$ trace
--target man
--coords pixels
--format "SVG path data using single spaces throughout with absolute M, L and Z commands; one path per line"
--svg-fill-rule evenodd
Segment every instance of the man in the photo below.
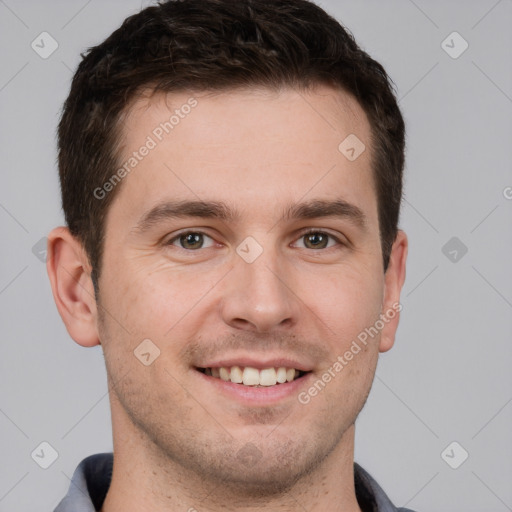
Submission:
M 398 226 L 404 159 L 404 123 L 384 69 L 361 50 L 338 22 L 307 0 L 186 0 L 165 2 L 130 17 L 106 41 L 87 52 L 75 75 L 59 126 L 59 167 L 66 226 L 54 229 L 49 236 L 48 269 L 56 304 L 71 337 L 82 346 L 102 345 L 107 369 L 113 427 L 114 453 L 90 456 L 77 467 L 68 493 L 55 511 L 294 511 L 399 511 L 369 474 L 354 462 L 354 425 L 370 391 L 379 353 L 391 349 L 398 323 L 408 239 Z

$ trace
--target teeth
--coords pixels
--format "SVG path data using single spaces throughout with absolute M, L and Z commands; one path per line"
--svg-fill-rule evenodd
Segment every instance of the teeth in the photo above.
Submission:
M 286 368 L 281 367 L 277 369 L 276 375 L 276 379 L 278 383 L 285 383 L 287 380 L 287 373 Z
M 237 366 L 235 366 L 231 368 L 230 377 L 231 382 L 236 383 L 242 383 L 243 381 L 243 374 L 241 368 Z
M 300 375 L 300 371 L 293 368 L 278 367 L 280 368 L 267 368 L 260 370 L 252 367 L 248 367 L 232 366 L 234 367 L 206 368 L 204 374 L 227 381 L 248 386 L 270 386 L 291 382 Z
M 229 381 L 230 379 L 230 372 L 227 368 L 223 367 L 222 366 L 219 370 L 220 378 L 225 381 Z
M 268 369 L 264 369 L 259 372 L 259 376 L 260 380 L 259 384 L 263 386 L 270 386 L 275 385 L 277 381 L 276 372 L 274 368 L 270 368 Z M 295 370 L 294 373 L 295 375 Z
M 260 383 L 260 377 L 259 373 L 260 373 L 257 369 L 249 367 L 245 367 L 243 371 L 243 384 L 247 386 L 252 386 L 261 384 Z M 232 372 L 233 374 L 233 369 Z

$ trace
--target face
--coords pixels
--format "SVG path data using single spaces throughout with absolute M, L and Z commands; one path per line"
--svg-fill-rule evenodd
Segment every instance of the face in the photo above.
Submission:
M 383 335 L 392 337 L 395 321 L 382 322 L 396 296 L 387 287 L 382 260 L 375 190 L 370 167 L 370 127 L 363 111 L 349 95 L 320 86 L 310 92 L 250 90 L 225 93 L 142 97 L 134 104 L 124 122 L 122 160 L 128 169 L 106 218 L 104 255 L 99 283 L 98 334 L 104 350 L 109 379 L 116 384 L 111 393 L 114 429 L 135 432 L 148 451 L 208 479 L 259 491 L 285 488 L 338 450 L 369 394 Z M 337 147 L 351 133 L 367 147 L 353 162 Z M 382 318 L 375 335 L 360 335 Z

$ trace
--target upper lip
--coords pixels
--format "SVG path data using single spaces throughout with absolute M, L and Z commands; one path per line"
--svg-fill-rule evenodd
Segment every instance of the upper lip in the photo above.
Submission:
M 246 357 L 234 357 L 208 361 L 207 361 L 196 366 L 199 368 L 218 368 L 222 367 L 229 368 L 234 366 L 245 367 L 252 367 L 261 370 L 267 368 L 280 368 L 278 367 L 293 368 L 305 372 L 312 371 L 312 365 L 292 359 L 288 357 L 277 357 L 269 359 L 258 359 L 248 356 Z

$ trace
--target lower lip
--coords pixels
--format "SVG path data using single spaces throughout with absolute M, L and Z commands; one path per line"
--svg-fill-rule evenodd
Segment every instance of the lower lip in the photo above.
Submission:
M 293 381 L 266 387 L 259 387 L 247 386 L 226 381 L 219 378 L 208 376 L 197 370 L 194 370 L 197 375 L 202 378 L 204 382 L 213 386 L 221 393 L 231 398 L 237 399 L 243 403 L 253 406 L 273 404 L 292 396 L 297 397 L 300 389 L 306 386 L 313 374 L 310 372 Z

